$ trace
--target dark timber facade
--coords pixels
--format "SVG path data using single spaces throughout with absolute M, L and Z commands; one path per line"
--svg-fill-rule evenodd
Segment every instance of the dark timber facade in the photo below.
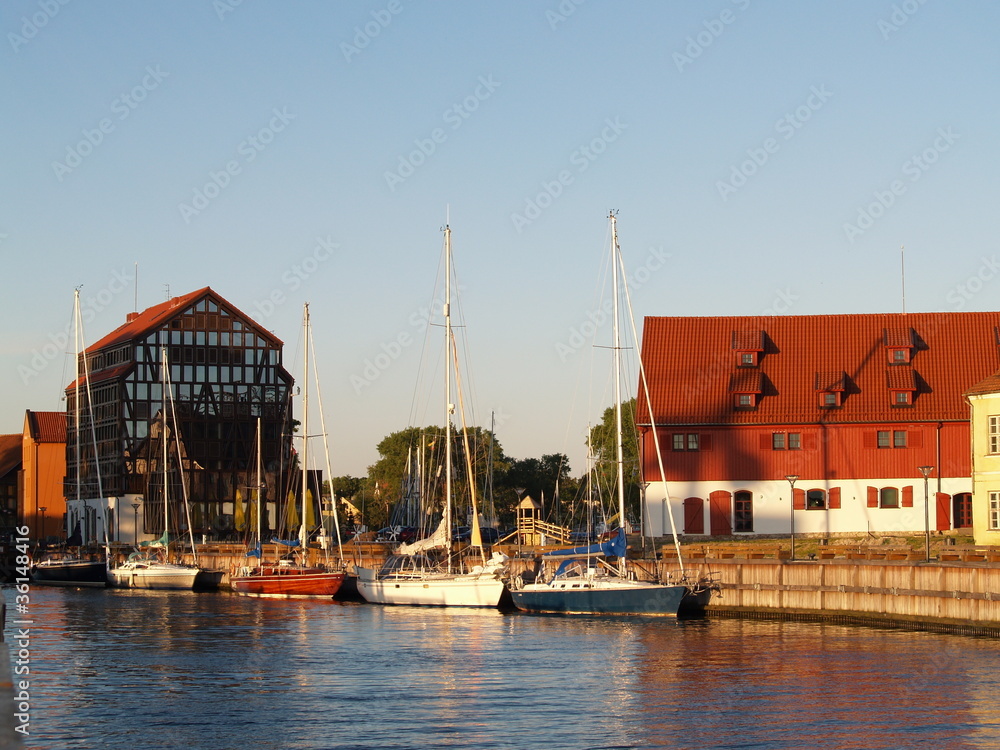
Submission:
M 166 463 L 173 519 L 186 490 L 191 509 L 191 527 L 195 533 L 217 534 L 231 528 L 233 503 L 239 495 L 249 497 L 248 487 L 255 481 L 257 421 L 262 433 L 262 458 L 267 487 L 284 487 L 291 455 L 292 414 L 289 402 L 293 380 L 282 364 L 282 342 L 208 287 L 129 315 L 126 323 L 89 347 L 79 362 L 81 377 L 67 388 L 67 497 L 72 497 L 79 477 L 84 498 L 143 496 L 142 533 L 154 534 L 163 529 L 163 408 L 167 410 L 168 457 Z M 170 398 L 165 399 L 164 382 L 168 382 Z M 177 440 L 172 432 L 176 418 Z M 162 370 L 165 356 L 169 371 Z M 114 529 L 115 518 L 107 522 Z

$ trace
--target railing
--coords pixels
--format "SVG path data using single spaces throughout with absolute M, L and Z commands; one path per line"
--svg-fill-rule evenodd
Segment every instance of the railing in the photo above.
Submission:
M 527 543 L 527 537 L 544 535 L 547 539 L 566 545 L 571 544 L 571 530 L 567 528 L 532 518 L 520 518 L 516 530 L 501 539 L 496 544 L 512 543 L 518 537 L 522 543 Z

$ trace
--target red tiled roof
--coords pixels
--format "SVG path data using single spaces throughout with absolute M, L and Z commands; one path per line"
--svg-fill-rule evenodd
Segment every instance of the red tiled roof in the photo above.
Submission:
M 909 327 L 898 327 L 894 328 L 885 328 L 883 334 L 883 342 L 886 347 L 911 347 L 914 345 L 913 338 L 913 329 Z
M 917 383 L 914 370 L 911 366 L 905 365 L 896 365 L 887 367 L 887 385 L 890 390 L 904 390 L 913 391 L 917 390 Z
M 734 393 L 762 393 L 762 387 L 763 379 L 761 371 L 756 368 L 750 369 L 740 369 L 730 375 L 729 392 Z
M 833 392 L 846 390 L 846 374 L 842 371 L 834 372 L 817 372 L 815 379 L 815 390 L 818 392 Z
M 65 412 L 41 412 L 28 410 L 26 414 L 27 429 L 30 437 L 34 440 L 41 443 L 65 443 L 67 438 L 67 424 Z
M 982 395 L 987 394 L 1000 393 L 1000 371 L 992 374 L 975 384 L 965 391 L 965 395 Z
M 0 479 L 4 478 L 12 471 L 18 468 L 22 462 L 22 451 L 23 435 L 19 434 L 12 435 L 0 435 Z
M 1000 312 L 929 313 L 751 317 L 646 317 L 641 348 L 657 424 L 783 424 L 950 420 L 967 421 L 970 414 L 962 393 L 1000 369 L 995 329 L 1000 322 Z M 767 387 L 754 410 L 734 409 L 729 385 L 738 368 L 737 355 L 732 349 L 733 331 L 762 330 L 765 344 L 758 368 Z M 841 373 L 844 386 L 841 407 L 821 409 L 814 394 L 827 373 Z M 887 331 L 911 331 L 906 341 L 913 347 L 910 365 L 890 365 L 884 342 L 901 340 Z M 910 375 L 902 389 L 916 388 L 912 406 L 894 408 L 888 386 L 906 370 Z M 640 392 L 637 422 L 649 423 L 644 395 Z
M 746 352 L 754 351 L 759 352 L 764 350 L 764 340 L 763 331 L 758 330 L 732 331 L 732 349 L 737 351 Z
M 182 312 L 205 296 L 211 296 L 221 305 L 231 310 L 232 314 L 243 319 L 253 326 L 254 331 L 259 335 L 280 345 L 282 342 L 247 315 L 234 306 L 209 287 L 205 287 L 188 294 L 176 297 L 148 308 L 132 317 L 126 322 L 87 348 L 88 352 L 96 351 L 139 338 L 161 327 L 175 315 Z

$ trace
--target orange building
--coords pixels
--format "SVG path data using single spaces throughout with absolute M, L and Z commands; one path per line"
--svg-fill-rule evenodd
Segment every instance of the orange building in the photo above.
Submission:
M 19 495 L 17 501 L 17 516 L 19 524 L 28 526 L 30 538 L 39 540 L 49 536 L 65 538 L 64 519 L 66 511 L 66 501 L 63 490 L 66 471 L 66 415 L 62 412 L 38 412 L 26 410 L 21 446 L 21 456 L 22 464 Z

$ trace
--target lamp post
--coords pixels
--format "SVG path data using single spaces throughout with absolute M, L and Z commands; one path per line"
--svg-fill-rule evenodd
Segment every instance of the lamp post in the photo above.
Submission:
M 929 516 L 929 501 L 928 480 L 929 476 L 934 469 L 934 466 L 920 466 L 918 469 L 922 475 L 924 480 L 925 496 L 924 511 L 925 509 L 925 557 L 926 561 L 930 562 L 930 539 Z
M 40 540 L 44 545 L 45 539 L 45 521 L 46 519 L 45 514 L 47 510 L 47 507 L 43 506 L 38 508 L 41 514 L 41 533 Z
M 793 562 L 795 559 L 795 548 L 794 550 L 795 538 L 794 511 L 794 485 L 797 479 L 799 478 L 798 475 L 786 475 L 785 477 L 790 485 L 790 534 L 791 548 L 790 557 Z
M 133 541 L 134 546 L 137 546 L 138 542 L 137 541 L 138 528 L 137 519 L 137 511 L 139 506 L 139 502 L 134 502 L 130 505 L 132 505 L 134 512 L 133 535 L 134 538 Z

